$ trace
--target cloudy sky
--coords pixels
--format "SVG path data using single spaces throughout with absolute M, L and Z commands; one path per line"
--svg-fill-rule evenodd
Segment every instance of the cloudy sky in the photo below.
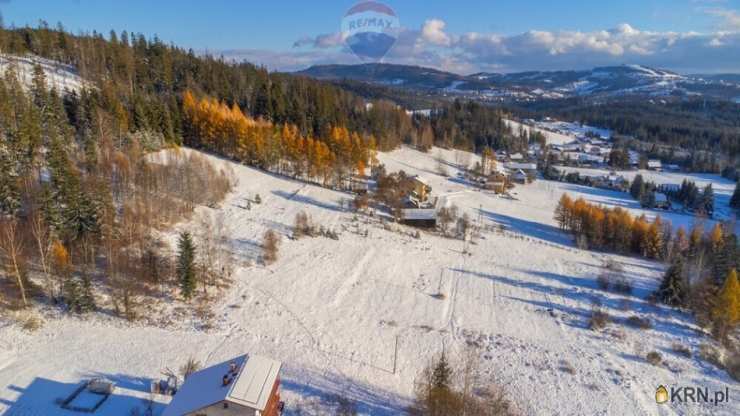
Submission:
M 603 65 L 640 64 L 669 69 L 684 73 L 740 72 L 740 0 L 623 0 L 616 2 L 569 0 L 548 1 L 462 0 L 386 0 L 386 4 L 394 10 L 401 22 L 395 45 L 384 58 L 385 62 L 421 65 L 460 73 L 540 70 L 580 69 Z M 0 0 L 0 9 L 6 26 L 34 25 L 42 19 L 52 24 L 60 22 L 71 31 L 93 31 L 125 30 L 153 35 L 181 46 L 223 55 L 231 59 L 246 60 L 281 70 L 301 69 L 314 64 L 361 62 L 347 47 L 340 29 L 341 19 L 356 2 L 352 0 L 291 1 L 283 0 L 258 1 L 250 0 L 156 0 Z

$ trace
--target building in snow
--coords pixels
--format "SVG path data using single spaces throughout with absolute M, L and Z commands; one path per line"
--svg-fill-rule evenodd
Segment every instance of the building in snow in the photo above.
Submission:
M 512 161 L 520 161 L 524 160 L 524 156 L 520 153 L 514 153 L 509 156 L 509 159 Z
M 508 162 L 504 164 L 505 168 L 512 171 L 521 170 L 527 172 L 536 173 L 537 169 L 537 164 L 533 162 Z
M 415 175 L 410 178 L 412 181 L 414 187 L 412 191 L 413 196 L 420 202 L 422 203 L 427 201 L 432 190 L 432 188 L 426 180 L 422 177 L 418 175 Z
M 268 358 L 254 355 L 243 355 L 234 359 L 203 369 L 189 376 L 164 411 L 162 416 L 278 416 L 282 406 L 279 393 L 281 363 Z
M 662 209 L 667 209 L 665 210 L 671 209 L 671 204 L 666 194 L 659 192 L 655 194 L 655 208 Z
M 650 159 L 652 160 L 648 160 L 648 165 L 647 163 L 648 170 L 659 171 L 663 170 L 662 169 L 662 163 L 660 160 L 654 159 Z
M 432 228 L 436 227 L 436 219 L 437 217 L 436 210 L 432 208 L 425 209 L 402 209 L 401 214 L 400 223 L 407 225 L 422 228 Z

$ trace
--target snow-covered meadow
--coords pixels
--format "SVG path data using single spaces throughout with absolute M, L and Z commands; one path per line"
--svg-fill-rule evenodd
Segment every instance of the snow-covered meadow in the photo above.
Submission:
M 422 232 L 420 240 L 411 236 L 411 229 L 396 225 L 384 226 L 346 209 L 351 195 L 283 178 L 241 165 L 232 165 L 239 183 L 220 208 L 230 227 L 231 244 L 239 262 L 232 285 L 214 307 L 215 327 L 207 331 L 184 322 L 164 329 L 129 323 L 101 314 L 80 318 L 48 312 L 44 327 L 31 333 L 0 319 L 0 413 L 7 415 L 73 415 L 59 409 L 54 400 L 68 394 L 80 380 L 97 374 L 118 382 L 119 390 L 96 414 L 124 415 L 148 398 L 149 379 L 159 378 L 164 367 L 176 369 L 191 356 L 208 365 L 248 352 L 265 355 L 283 361 L 282 396 L 286 403 L 286 414 L 332 414 L 335 394 L 354 400 L 363 415 L 402 415 L 413 394 L 415 378 L 433 355 L 445 349 L 455 356 L 474 346 L 481 360 L 481 383 L 494 382 L 504 386 L 526 415 L 642 415 L 705 414 L 732 415 L 740 413 L 740 386 L 721 371 L 697 358 L 685 358 L 671 349 L 678 342 L 695 352 L 705 340 L 690 316 L 644 300 L 657 285 L 664 266 L 649 261 L 580 250 L 556 227 L 552 213 L 563 191 L 606 204 L 632 207 L 627 195 L 546 180 L 515 188 L 512 199 L 479 191 L 459 177 L 458 161 L 475 157 L 439 149 L 424 153 L 405 148 L 378 156 L 389 172 L 399 170 L 425 177 L 443 204 L 455 204 L 484 230 L 471 244 Z M 655 404 L 654 391 L 660 385 L 703 385 L 714 390 L 730 387 L 730 403 L 719 406 L 668 406 Z M 635 287 L 632 297 L 597 290 L 596 279 L 607 256 L 621 262 Z M 326 238 L 288 239 L 295 215 L 305 210 L 315 223 L 339 232 L 339 241 Z M 278 261 L 268 267 L 258 264 L 260 237 L 269 228 L 283 235 Z M 604 331 L 588 330 L 589 312 L 596 301 L 614 318 Z M 636 329 L 624 323 L 632 314 L 652 320 L 653 329 Z M 661 352 L 667 364 L 658 368 L 644 361 L 650 351 Z M 245 211 L 244 202 L 259 193 L 263 202 Z M 156 396 L 155 414 L 161 412 L 168 399 Z M 448 176 L 439 175 L 439 154 Z M 232 164 L 212 157 L 214 163 Z
M 736 214 L 729 204 L 736 185 L 735 182 L 715 174 L 684 173 L 678 172 L 642 170 L 617 171 L 620 176 L 632 182 L 639 173 L 645 181 L 654 182 L 657 186 L 666 184 L 679 185 L 686 179 L 695 182 L 699 189 L 703 189 L 706 185 L 711 184 L 715 195 L 715 206 L 714 219 L 707 222 L 711 224 L 717 221 L 733 220 Z M 644 214 L 650 218 L 658 215 L 671 222 L 674 227 L 681 226 L 688 229 L 696 219 L 693 214 L 674 211 L 667 212 L 659 210 L 650 210 L 642 209 L 639 202 L 620 192 L 600 190 L 581 187 L 576 187 L 585 190 L 593 196 L 589 199 L 593 202 L 609 205 L 617 204 L 626 208 L 638 215 Z M 558 167 L 558 169 L 567 172 L 577 172 L 582 176 L 591 176 L 596 177 L 610 174 L 608 169 L 567 167 Z M 736 224 L 736 232 L 740 233 L 740 225 Z M 560 186 L 569 186 L 564 184 Z

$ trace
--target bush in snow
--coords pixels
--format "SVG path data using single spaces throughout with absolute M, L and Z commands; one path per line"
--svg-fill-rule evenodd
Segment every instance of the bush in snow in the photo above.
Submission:
M 293 237 L 297 239 L 303 236 L 313 236 L 313 227 L 310 220 L 309 216 L 305 212 L 301 211 L 302 212 L 297 213 L 295 219 L 293 230 Z
M 458 209 L 454 204 L 449 207 L 444 207 L 440 208 L 437 214 L 437 219 L 439 223 L 440 228 L 444 235 L 447 235 L 448 229 L 450 224 L 456 221 L 457 217 Z
M 263 252 L 262 257 L 264 264 L 270 264 L 274 263 L 277 259 L 279 245 L 280 241 L 280 237 L 275 231 L 271 230 L 267 230 L 263 236 L 263 242 L 262 246 Z
M 346 398 L 338 395 L 335 399 L 337 406 L 335 412 L 336 416 L 354 416 L 358 414 L 357 407 L 355 403 L 350 400 Z
M 681 355 L 687 358 L 691 358 L 692 357 L 692 353 L 689 347 L 679 343 L 674 343 L 672 346 L 672 351 L 677 354 Z
M 642 329 L 648 329 L 652 328 L 652 324 L 650 320 L 647 318 L 642 318 L 636 315 L 632 315 L 634 316 L 630 316 L 627 320 L 627 323 L 631 326 Z
M 589 328 L 593 330 L 599 330 L 605 328 L 608 323 L 610 319 L 609 315 L 598 307 L 595 307 L 592 311 L 591 316 L 589 322 Z
M 659 353 L 655 351 L 650 351 L 646 356 L 646 360 L 651 364 L 656 366 L 661 365 L 663 361 L 662 359 L 662 355 Z
M 448 359 L 445 353 L 431 360 L 429 364 L 416 379 L 416 398 L 412 407 L 408 409 L 408 413 L 415 416 L 430 416 L 435 415 L 458 416 L 466 415 L 471 416 L 485 415 L 506 416 L 518 414 L 513 403 L 508 397 L 503 388 L 495 384 L 483 385 L 476 385 L 482 380 L 478 365 L 479 355 L 477 349 L 471 349 L 458 361 L 453 361 Z

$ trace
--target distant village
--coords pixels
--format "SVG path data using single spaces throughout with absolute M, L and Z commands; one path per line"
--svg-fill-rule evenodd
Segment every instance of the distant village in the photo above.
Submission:
M 457 180 L 462 180 L 480 189 L 505 196 L 516 186 L 532 183 L 539 177 L 621 192 L 630 192 L 631 181 L 608 163 L 615 148 L 610 131 L 546 118 L 542 122 L 529 119 L 523 120 L 521 126 L 547 133 L 554 133 L 569 140 L 549 143 L 545 149 L 538 143 L 531 143 L 526 152 L 510 152 L 502 151 L 483 153 L 480 161 L 459 173 Z M 439 205 L 427 178 L 417 175 L 409 178 L 412 184 L 410 192 L 404 201 L 399 222 L 409 225 L 427 228 L 436 227 Z M 644 208 L 669 210 L 674 208 L 670 197 L 678 192 L 679 185 L 660 184 L 649 189 L 649 199 L 634 195 Z M 644 155 L 634 150 L 626 150 L 624 169 L 632 170 L 643 169 L 656 172 L 669 171 L 680 171 L 680 166 L 672 164 L 664 164 L 660 159 L 646 159 Z M 590 168 L 596 171 L 591 174 L 568 171 L 568 167 Z

